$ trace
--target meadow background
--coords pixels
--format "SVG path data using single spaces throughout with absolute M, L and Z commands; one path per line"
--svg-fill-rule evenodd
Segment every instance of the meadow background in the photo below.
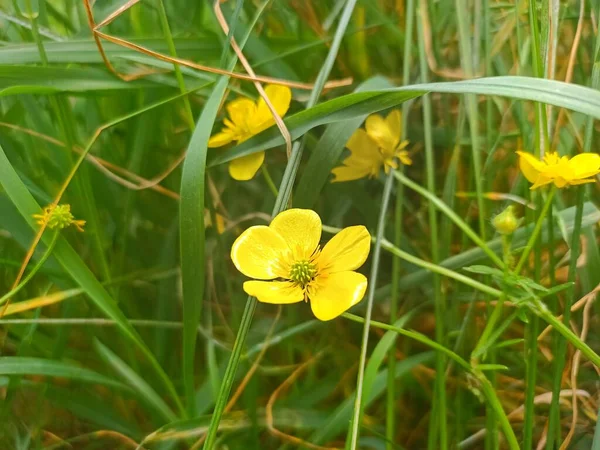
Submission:
M 599 3 L 595 1 L 395 0 L 230 0 L 221 4 L 222 20 L 210 2 L 183 0 L 102 1 L 0 0 L 0 387 L 0 449 L 180 449 L 256 449 L 329 448 L 366 449 L 545 448 L 600 449 L 598 304 L 594 303 L 600 280 L 598 183 L 556 191 L 532 190 L 519 171 L 516 150 L 567 155 L 598 151 L 597 137 L 600 114 Z M 364 268 L 371 287 L 364 300 L 345 316 L 326 323 L 314 319 L 307 304 L 274 306 L 248 299 L 228 254 L 233 241 L 248 225 L 269 223 L 271 215 L 291 206 L 314 209 L 329 228 L 365 224 L 375 240 Z M 368 114 L 400 107 L 412 165 L 371 179 L 331 184 L 330 172 L 345 156 L 344 144 Z M 258 98 L 247 67 L 257 75 L 293 83 L 293 100 L 285 122 L 294 142 L 290 155 L 276 126 L 232 149 L 206 149 L 209 136 L 221 128 L 225 102 L 240 95 Z M 32 217 L 60 196 L 76 218 L 86 220 L 85 232 L 41 230 Z M 268 176 L 260 171 L 250 182 L 233 181 L 226 170 L 228 158 L 265 149 Z M 502 251 L 502 239 L 491 222 L 509 204 L 524 221 L 512 237 L 512 257 Z M 520 279 L 484 268 L 519 258 L 526 248 Z M 91 28 L 108 18 L 115 19 L 95 31 L 104 51 L 100 53 Z M 241 63 L 227 37 L 235 38 L 245 57 Z

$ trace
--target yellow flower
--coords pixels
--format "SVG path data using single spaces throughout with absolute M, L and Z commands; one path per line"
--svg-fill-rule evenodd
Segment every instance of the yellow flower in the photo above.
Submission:
M 261 98 L 256 102 L 246 98 L 239 98 L 230 102 L 226 108 L 230 119 L 224 119 L 225 127 L 218 133 L 212 136 L 207 144 L 209 148 L 221 147 L 234 141 L 240 143 L 274 125 L 275 121 L 265 101 Z M 234 159 L 229 164 L 229 172 L 232 178 L 239 180 L 249 180 L 254 177 L 264 160 L 264 150 L 253 154 Z M 267 85 L 265 91 L 278 115 L 282 117 L 287 113 L 291 100 L 291 91 L 287 86 Z
M 84 231 L 83 227 L 87 221 L 83 220 L 76 220 L 70 211 L 70 205 L 66 204 L 58 205 L 54 207 L 50 205 L 44 208 L 42 214 L 34 214 L 33 217 L 38 225 L 44 225 L 46 222 L 49 229 L 55 229 L 53 228 L 63 229 L 71 225 L 73 225 L 78 231 L 82 232 Z
M 524 176 L 532 183 L 531 190 L 548 184 L 553 183 L 559 188 L 586 183 L 594 182 L 593 176 L 600 173 L 600 155 L 593 153 L 582 153 L 570 159 L 566 156 L 559 156 L 558 153 L 547 153 L 541 161 L 528 153 L 520 151 L 516 153 L 520 156 L 519 162 L 520 168 Z
M 357 129 L 348 141 L 346 146 L 352 154 L 344 160 L 343 165 L 333 169 L 334 178 L 331 182 L 338 182 L 354 180 L 366 177 L 374 177 L 378 175 L 383 165 L 385 173 L 389 173 L 390 168 L 396 169 L 398 165 L 396 159 L 405 165 L 411 165 L 412 161 L 405 149 L 409 141 L 401 141 L 401 112 L 393 109 L 384 120 L 380 115 L 374 114 L 366 118 L 365 129 Z
M 238 237 L 232 246 L 231 257 L 237 269 L 245 275 L 256 280 L 246 281 L 243 286 L 245 292 L 262 302 L 277 304 L 288 304 L 310 300 L 312 311 L 317 318 L 324 321 L 333 319 L 363 299 L 367 286 L 367 277 L 354 271 L 362 265 L 368 257 L 371 239 L 368 230 L 363 226 L 354 226 L 346 228 L 339 232 L 321 249 L 319 245 L 322 228 L 321 220 L 318 214 L 311 210 L 297 209 L 290 209 L 276 216 L 269 226 L 254 226 L 249 228 Z

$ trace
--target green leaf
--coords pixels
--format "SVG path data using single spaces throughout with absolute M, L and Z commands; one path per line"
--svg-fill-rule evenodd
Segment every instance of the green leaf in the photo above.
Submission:
M 526 340 L 522 338 L 514 338 L 516 339 L 511 339 L 497 343 L 491 347 L 497 348 L 501 348 L 510 346 L 523 343 Z
M 205 268 L 205 237 L 204 220 L 206 160 L 210 133 L 228 84 L 228 77 L 222 77 L 214 88 L 204 107 L 189 144 L 186 158 L 184 164 L 181 185 L 180 220 L 180 243 L 183 298 L 183 319 L 184 323 L 183 340 L 183 368 L 184 384 L 188 411 L 193 415 L 195 406 L 194 391 L 194 359 L 198 326 L 204 294 Z
M 476 366 L 476 368 L 483 371 L 502 370 L 509 370 L 509 367 L 505 365 L 497 364 L 480 364 Z
M 600 119 L 600 92 L 586 87 L 552 80 L 515 76 L 499 76 L 462 81 L 419 84 L 384 90 L 349 94 L 320 104 L 286 118 L 285 122 L 293 139 L 297 139 L 316 126 L 351 119 L 399 105 L 405 101 L 430 92 L 442 93 L 494 95 L 541 102 L 573 110 Z M 236 158 L 274 147 L 285 143 L 277 127 L 272 127 L 226 152 L 221 153 L 211 159 L 209 166 L 222 164 Z
M 64 362 L 45 359 L 41 358 L 9 356 L 10 357 L 0 357 L 0 375 L 23 375 L 21 376 L 31 375 L 66 378 L 88 383 L 98 384 L 123 390 L 129 390 L 129 387 L 118 381 L 111 378 L 88 369 Z
M 475 265 L 462 268 L 466 271 L 479 274 L 490 275 L 503 275 L 502 271 L 498 269 L 483 265 Z
M 3 95 L 26 93 L 46 94 L 60 92 L 80 92 L 118 90 L 128 90 L 155 87 L 161 87 L 162 85 L 146 80 L 123 81 L 104 70 L 95 69 L 25 66 L 10 65 L 12 66 L 0 66 L 0 88 Z
M 104 64 L 101 56 L 93 39 L 85 39 L 79 40 L 74 40 L 55 42 L 44 42 L 44 48 L 50 64 Z M 196 35 L 192 38 L 180 38 L 174 39 L 177 49 L 178 55 L 184 58 L 201 56 L 203 61 L 217 59 L 221 50 L 221 42 L 214 36 L 200 36 Z M 41 63 L 38 47 L 35 43 L 14 43 L 0 47 L 0 65 L 8 65 L 37 64 Z M 108 58 L 114 62 L 121 60 L 129 60 L 142 55 L 138 52 L 110 42 L 103 42 L 103 48 Z M 127 40 L 133 44 L 149 48 L 160 53 L 168 53 L 168 47 L 163 38 L 153 38 L 143 39 L 135 38 Z M 152 62 L 155 58 L 147 58 Z
M 156 410 L 162 417 L 168 421 L 175 421 L 177 417 L 170 408 L 151 386 L 119 357 L 107 347 L 98 340 L 94 339 L 94 346 L 104 361 L 115 369 L 115 370 L 127 383 L 132 389 L 138 393 L 139 397 Z

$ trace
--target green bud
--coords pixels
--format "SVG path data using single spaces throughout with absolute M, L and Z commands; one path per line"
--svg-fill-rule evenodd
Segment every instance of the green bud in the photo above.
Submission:
M 522 219 L 516 217 L 514 213 L 514 208 L 512 205 L 507 207 L 504 211 L 497 215 L 492 219 L 492 224 L 499 233 L 503 235 L 511 235 L 520 225 Z

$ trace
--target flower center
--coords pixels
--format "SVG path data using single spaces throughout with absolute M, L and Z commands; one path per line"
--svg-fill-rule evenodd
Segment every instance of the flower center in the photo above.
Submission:
M 317 272 L 316 266 L 308 261 L 304 260 L 303 261 L 295 262 L 291 267 L 289 277 L 290 279 L 303 288 L 314 278 Z

